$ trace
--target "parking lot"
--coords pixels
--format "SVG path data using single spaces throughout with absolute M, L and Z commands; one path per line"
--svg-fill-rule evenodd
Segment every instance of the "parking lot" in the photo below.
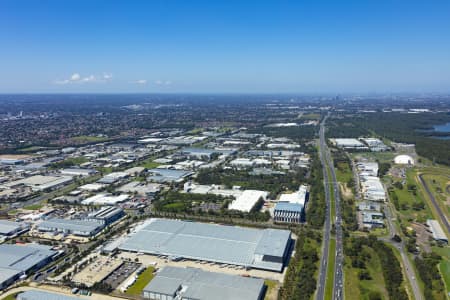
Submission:
M 202 269 L 206 271 L 216 272 L 237 275 L 242 275 L 268 279 L 283 282 L 286 271 L 286 267 L 283 273 L 274 272 L 256 269 L 245 270 L 242 266 L 229 265 L 225 264 L 212 263 L 204 261 L 193 261 L 185 259 L 178 261 L 171 261 L 166 258 L 167 257 L 144 254 L 141 255 L 136 253 L 126 252 L 124 251 L 117 256 L 127 259 L 131 259 L 133 262 L 136 257 L 145 266 L 154 266 L 158 269 L 167 265 L 178 267 L 194 267 Z
M 111 273 L 108 277 L 104 279 L 104 282 L 108 284 L 114 289 L 115 289 L 125 280 L 141 266 L 142 264 L 134 262 L 130 262 L 126 261 L 121 266 Z

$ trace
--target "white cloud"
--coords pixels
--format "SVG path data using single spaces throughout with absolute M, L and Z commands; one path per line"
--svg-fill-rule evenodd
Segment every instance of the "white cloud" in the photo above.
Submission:
M 64 85 L 70 83 L 70 80 L 66 79 L 67 80 L 56 80 L 55 79 L 54 84 L 60 85 Z
M 145 79 L 139 79 L 141 80 L 136 80 L 134 83 L 141 85 L 143 85 L 147 84 L 147 80 Z
M 71 81 L 79 81 L 81 78 L 80 74 L 78 73 L 74 73 L 70 78 Z
M 155 83 L 156 85 L 161 86 L 168 86 L 172 84 L 173 83 L 169 80 L 156 80 Z
M 113 76 L 111 73 L 103 73 L 103 79 L 106 80 L 111 80 Z
M 78 84 L 84 83 L 103 82 L 107 82 L 111 80 L 113 76 L 109 73 L 104 73 L 100 76 L 91 75 L 84 77 L 83 77 L 78 73 L 74 73 L 69 77 L 71 78 L 60 80 L 55 80 L 54 83 L 62 85 L 76 83 L 80 83 Z
M 97 81 L 97 78 L 93 75 L 89 75 L 91 76 L 85 77 L 80 81 L 85 82 L 92 82 Z

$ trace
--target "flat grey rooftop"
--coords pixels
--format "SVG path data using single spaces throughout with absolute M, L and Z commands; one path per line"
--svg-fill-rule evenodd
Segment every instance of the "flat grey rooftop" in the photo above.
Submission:
M 0 235 L 7 235 L 12 232 L 20 229 L 22 224 L 21 223 L 5 220 L 0 220 Z
M 20 293 L 17 297 L 18 300 L 76 300 L 81 298 L 66 295 L 62 294 L 44 291 L 34 290 L 31 290 Z
M 132 234 L 120 245 L 119 249 L 130 251 L 161 255 L 175 256 L 189 259 L 200 260 L 266 269 L 276 271 L 281 271 L 283 267 L 283 261 L 265 263 L 261 257 L 265 256 L 284 257 L 290 242 L 290 231 L 286 230 L 266 229 L 258 229 L 193 222 L 162 219 L 151 219 L 148 223 L 140 228 L 137 232 Z
M 40 228 L 57 228 L 61 230 L 67 230 L 81 232 L 93 232 L 104 226 L 100 222 L 94 221 L 84 220 L 68 219 L 64 219 L 54 218 L 42 222 L 37 226 Z
M 54 255 L 56 251 L 51 250 L 50 247 L 42 245 L 34 244 L 20 245 L 6 244 L 2 244 L 0 247 L 0 268 L 11 269 L 19 271 L 25 271 Z
M 174 295 L 177 291 L 183 298 L 192 299 L 225 300 L 229 299 L 238 300 L 255 300 L 259 299 L 263 291 L 264 283 L 263 279 L 241 277 L 241 276 L 210 272 L 195 268 L 180 268 L 167 266 L 162 269 L 148 285 L 144 289 L 144 293 L 158 293 L 168 295 Z

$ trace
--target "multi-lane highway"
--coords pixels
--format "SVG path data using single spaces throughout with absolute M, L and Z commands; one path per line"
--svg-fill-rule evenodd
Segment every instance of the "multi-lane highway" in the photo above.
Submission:
M 335 213 L 336 219 L 334 224 L 335 228 L 336 242 L 335 255 L 336 257 L 334 266 L 333 291 L 333 299 L 338 300 L 343 299 L 343 251 L 342 228 L 342 222 L 340 206 L 340 198 L 339 189 L 333 164 L 325 138 L 325 124 L 328 117 L 327 115 L 321 123 L 319 132 L 320 140 L 320 153 L 319 153 L 323 169 L 325 189 L 325 195 L 327 207 L 324 229 L 324 242 L 321 261 L 318 286 L 318 290 L 316 295 L 316 299 L 325 299 L 325 290 L 326 280 L 332 280 L 332 278 L 326 278 L 328 265 L 329 247 L 330 234 L 332 221 L 330 211 L 332 209 L 331 202 L 333 198 L 335 202 Z M 332 188 L 332 196 L 330 193 L 330 183 Z
M 326 214 L 324 228 L 324 238 L 319 274 L 318 289 L 316 295 L 316 299 L 320 300 L 324 299 L 325 295 L 325 288 L 327 271 L 328 263 L 329 249 L 329 245 L 331 226 L 331 215 L 330 217 L 331 202 L 329 192 L 329 181 L 327 177 L 326 162 L 326 156 L 322 148 L 325 127 L 324 126 L 327 116 L 322 122 L 320 126 L 320 150 L 319 154 L 322 166 L 324 177 L 325 198 L 326 204 Z

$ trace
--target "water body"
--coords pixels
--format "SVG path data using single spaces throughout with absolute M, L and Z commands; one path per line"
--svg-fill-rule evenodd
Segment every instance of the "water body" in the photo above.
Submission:
M 449 122 L 445 124 L 437 125 L 433 126 L 435 132 L 439 132 L 450 133 L 450 122 Z
M 431 138 L 445 140 L 450 140 L 450 122 L 447 123 L 438 125 L 433 125 L 433 128 L 431 129 L 419 129 L 415 130 L 418 132 L 429 133 L 438 133 L 442 135 L 435 135 L 437 136 L 431 135 L 428 136 Z

